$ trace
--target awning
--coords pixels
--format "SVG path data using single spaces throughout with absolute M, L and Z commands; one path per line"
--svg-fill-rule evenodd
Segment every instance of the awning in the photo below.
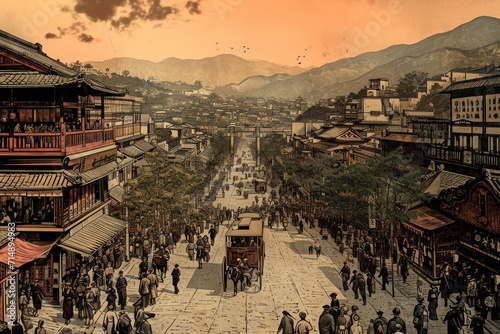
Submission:
M 424 231 L 432 231 L 451 225 L 456 221 L 447 217 L 438 212 L 427 207 L 422 207 L 411 211 L 416 212 L 417 216 L 414 218 L 410 219 L 410 222 L 403 222 L 403 226 L 404 226 L 415 233 L 422 235 Z
M 0 262 L 9 265 L 13 264 L 14 268 L 19 268 L 25 264 L 41 258 L 45 258 L 54 244 L 54 243 L 46 245 L 38 245 L 25 241 L 21 239 L 15 238 L 14 241 L 15 251 L 13 254 L 8 252 L 9 246 L 8 244 L 4 245 L 0 250 Z
M 115 186 L 109 190 L 110 196 L 111 198 L 119 203 L 122 203 L 125 192 L 124 188 L 121 186 Z
M 112 239 L 126 227 L 126 221 L 121 220 L 107 215 L 103 215 L 91 221 L 86 221 L 71 230 L 68 235 L 62 239 L 58 245 L 62 248 L 89 257 L 95 252 Z
M 0 195 L 7 196 L 16 196 L 20 195 L 27 196 L 62 196 L 62 189 L 71 185 L 71 183 L 62 172 L 51 172 L 43 173 L 26 171 L 28 172 L 0 173 Z
M 133 145 L 131 146 L 124 147 L 119 149 L 119 151 L 128 156 L 134 158 L 136 158 L 144 154 L 144 152 L 138 148 Z
M 136 142 L 135 142 L 133 146 L 137 147 L 139 149 L 144 152 L 148 152 L 154 149 L 156 147 L 143 140 L 141 140 Z
M 71 170 L 65 171 L 66 175 L 75 180 L 81 180 L 81 184 L 89 184 L 110 174 L 118 168 L 118 164 L 115 162 L 111 162 L 96 168 L 83 172 L 79 172 Z

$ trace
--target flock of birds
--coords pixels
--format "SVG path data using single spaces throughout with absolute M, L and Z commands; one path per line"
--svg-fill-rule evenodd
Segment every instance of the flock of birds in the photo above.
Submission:
M 298 55 L 296 58 L 297 65 L 301 65 L 304 60 L 306 57 L 306 53 L 308 52 L 308 48 L 305 48 L 304 50 L 304 54 L 302 55 Z M 238 48 L 242 48 L 240 49 L 243 53 L 247 53 L 250 49 L 251 48 L 244 45 L 243 46 L 236 48 L 234 46 L 229 46 L 230 51 L 231 50 L 235 50 L 236 49 L 236 53 Z M 216 50 L 219 51 L 219 48 L 222 48 L 217 41 L 216 43 L 215 41 Z M 323 57 L 327 57 L 329 54 L 326 52 L 325 52 L 321 54 Z

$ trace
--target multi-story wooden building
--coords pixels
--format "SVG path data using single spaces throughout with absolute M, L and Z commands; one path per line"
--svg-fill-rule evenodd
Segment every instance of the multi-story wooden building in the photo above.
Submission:
M 59 301 L 62 280 L 75 275 L 93 260 L 99 250 L 125 228 L 125 222 L 106 214 L 109 201 L 108 176 L 118 169 L 114 127 L 105 125 L 105 114 L 107 97 L 124 96 L 125 89 L 107 86 L 69 68 L 44 54 L 41 44 L 33 44 L 0 30 L 0 207 L 1 213 L 0 234 L 5 235 L 8 221 L 15 223 L 16 236 L 15 271 L 19 285 L 39 282 L 48 300 Z M 0 252 L 0 262 L 5 264 L 7 260 L 4 245 Z M 1 287 L 2 307 L 5 303 L 5 287 Z M 4 266 L 1 278 L 5 285 L 6 270 Z M 0 319 L 4 312 L 0 310 Z

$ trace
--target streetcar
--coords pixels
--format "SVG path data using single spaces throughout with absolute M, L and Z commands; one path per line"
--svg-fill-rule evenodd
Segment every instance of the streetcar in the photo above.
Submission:
M 225 236 L 226 248 L 226 256 L 224 256 L 222 265 L 223 287 L 225 292 L 227 288 L 228 271 L 237 268 L 240 260 L 246 259 L 249 266 L 252 278 L 255 274 L 258 281 L 259 289 L 262 289 L 262 278 L 264 267 L 265 246 L 264 237 L 264 220 L 259 213 L 247 212 L 239 214 L 237 219 L 233 222 Z

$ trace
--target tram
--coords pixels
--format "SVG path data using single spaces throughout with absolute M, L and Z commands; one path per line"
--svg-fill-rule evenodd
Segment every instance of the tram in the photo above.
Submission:
M 238 266 L 238 259 L 247 259 L 249 267 L 252 273 L 256 272 L 258 276 L 259 289 L 262 289 L 262 278 L 264 267 L 265 248 L 264 233 L 264 220 L 259 213 L 240 213 L 237 220 L 234 221 L 226 234 L 226 256 L 224 256 L 222 265 L 223 287 L 225 292 L 227 288 L 228 271 L 230 267 L 235 268 Z

